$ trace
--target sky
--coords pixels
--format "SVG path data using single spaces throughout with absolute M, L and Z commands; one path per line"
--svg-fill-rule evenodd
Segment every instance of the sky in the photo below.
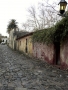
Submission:
M 26 21 L 27 15 L 27 11 L 29 7 L 33 5 L 37 6 L 39 2 L 42 2 L 42 0 L 0 0 L 0 33 L 5 36 L 9 36 L 8 35 L 6 31 L 7 31 L 7 26 L 9 22 L 11 19 L 15 19 L 18 23 L 19 27 L 22 28 L 22 23 Z M 50 2 L 51 4 L 54 0 L 50 0 Z M 56 1 L 58 0 L 55 0 Z M 59 0 L 59 1 L 60 1 L 61 0 Z

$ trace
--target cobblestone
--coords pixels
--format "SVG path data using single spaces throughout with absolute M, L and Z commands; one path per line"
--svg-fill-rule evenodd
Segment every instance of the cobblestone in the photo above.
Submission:
M 0 45 L 0 90 L 68 90 L 68 71 L 64 71 L 52 66 L 37 59 L 31 58 L 28 57 L 23 54 L 20 53 L 11 49 L 6 45 Z

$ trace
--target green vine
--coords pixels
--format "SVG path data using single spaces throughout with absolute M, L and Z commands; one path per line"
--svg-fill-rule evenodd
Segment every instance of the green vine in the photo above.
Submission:
M 64 18 L 60 21 L 57 23 L 56 24 L 56 25 L 50 28 L 45 29 L 37 31 L 34 32 L 32 38 L 33 41 L 36 42 L 40 42 L 49 44 L 50 43 L 54 43 L 58 42 L 62 43 L 66 38 L 68 34 L 68 17 Z

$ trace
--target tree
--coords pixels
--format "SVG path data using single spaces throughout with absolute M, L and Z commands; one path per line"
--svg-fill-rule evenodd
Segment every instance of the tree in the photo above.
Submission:
M 33 6 L 31 6 L 28 10 L 28 15 L 29 13 L 27 21 L 24 23 L 22 25 L 24 29 L 29 30 L 27 29 L 31 30 L 35 29 L 39 29 L 40 26 L 39 23 L 38 17 L 36 12 L 36 8 Z
M 9 34 L 12 29 L 16 29 L 18 27 L 17 24 L 16 20 L 14 19 L 12 19 L 9 23 L 7 27 L 7 31 Z
M 60 16 L 58 16 L 58 12 L 59 13 L 55 8 L 56 4 L 54 3 L 55 4 L 50 4 L 44 0 L 44 2 L 41 2 L 36 9 L 34 6 L 31 6 L 28 10 L 28 15 L 29 13 L 27 21 L 23 24 L 23 27 L 25 27 L 25 29 L 34 30 L 44 29 L 44 28 L 53 26 L 59 19 L 60 21 Z M 50 0 L 48 0 L 48 1 L 49 1 Z
M 59 11 L 56 10 L 56 6 L 59 5 L 55 3 L 55 2 L 51 4 L 49 4 L 49 0 L 45 1 L 46 0 L 43 0 L 42 4 L 41 2 L 39 6 L 40 12 L 39 14 L 41 23 L 43 27 L 41 28 L 45 28 L 47 26 L 48 27 L 52 27 L 56 22 L 60 20 L 60 16 L 58 16 Z

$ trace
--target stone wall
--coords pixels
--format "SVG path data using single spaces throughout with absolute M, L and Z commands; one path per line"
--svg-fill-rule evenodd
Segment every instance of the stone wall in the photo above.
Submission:
M 26 54 L 30 55 L 31 57 L 33 54 L 33 46 L 31 38 L 31 36 L 27 36 L 22 38 L 21 38 L 17 40 L 17 48 L 16 46 L 17 50 L 18 50 L 25 53 Z
M 41 43 L 34 43 L 33 46 L 33 56 L 42 60 L 44 60 L 49 63 L 52 64 L 53 64 L 54 58 L 54 45 L 48 45 Z
M 64 43 L 64 44 L 61 45 L 60 50 L 60 54 L 61 66 L 62 69 L 68 69 L 68 43 L 67 39 Z

